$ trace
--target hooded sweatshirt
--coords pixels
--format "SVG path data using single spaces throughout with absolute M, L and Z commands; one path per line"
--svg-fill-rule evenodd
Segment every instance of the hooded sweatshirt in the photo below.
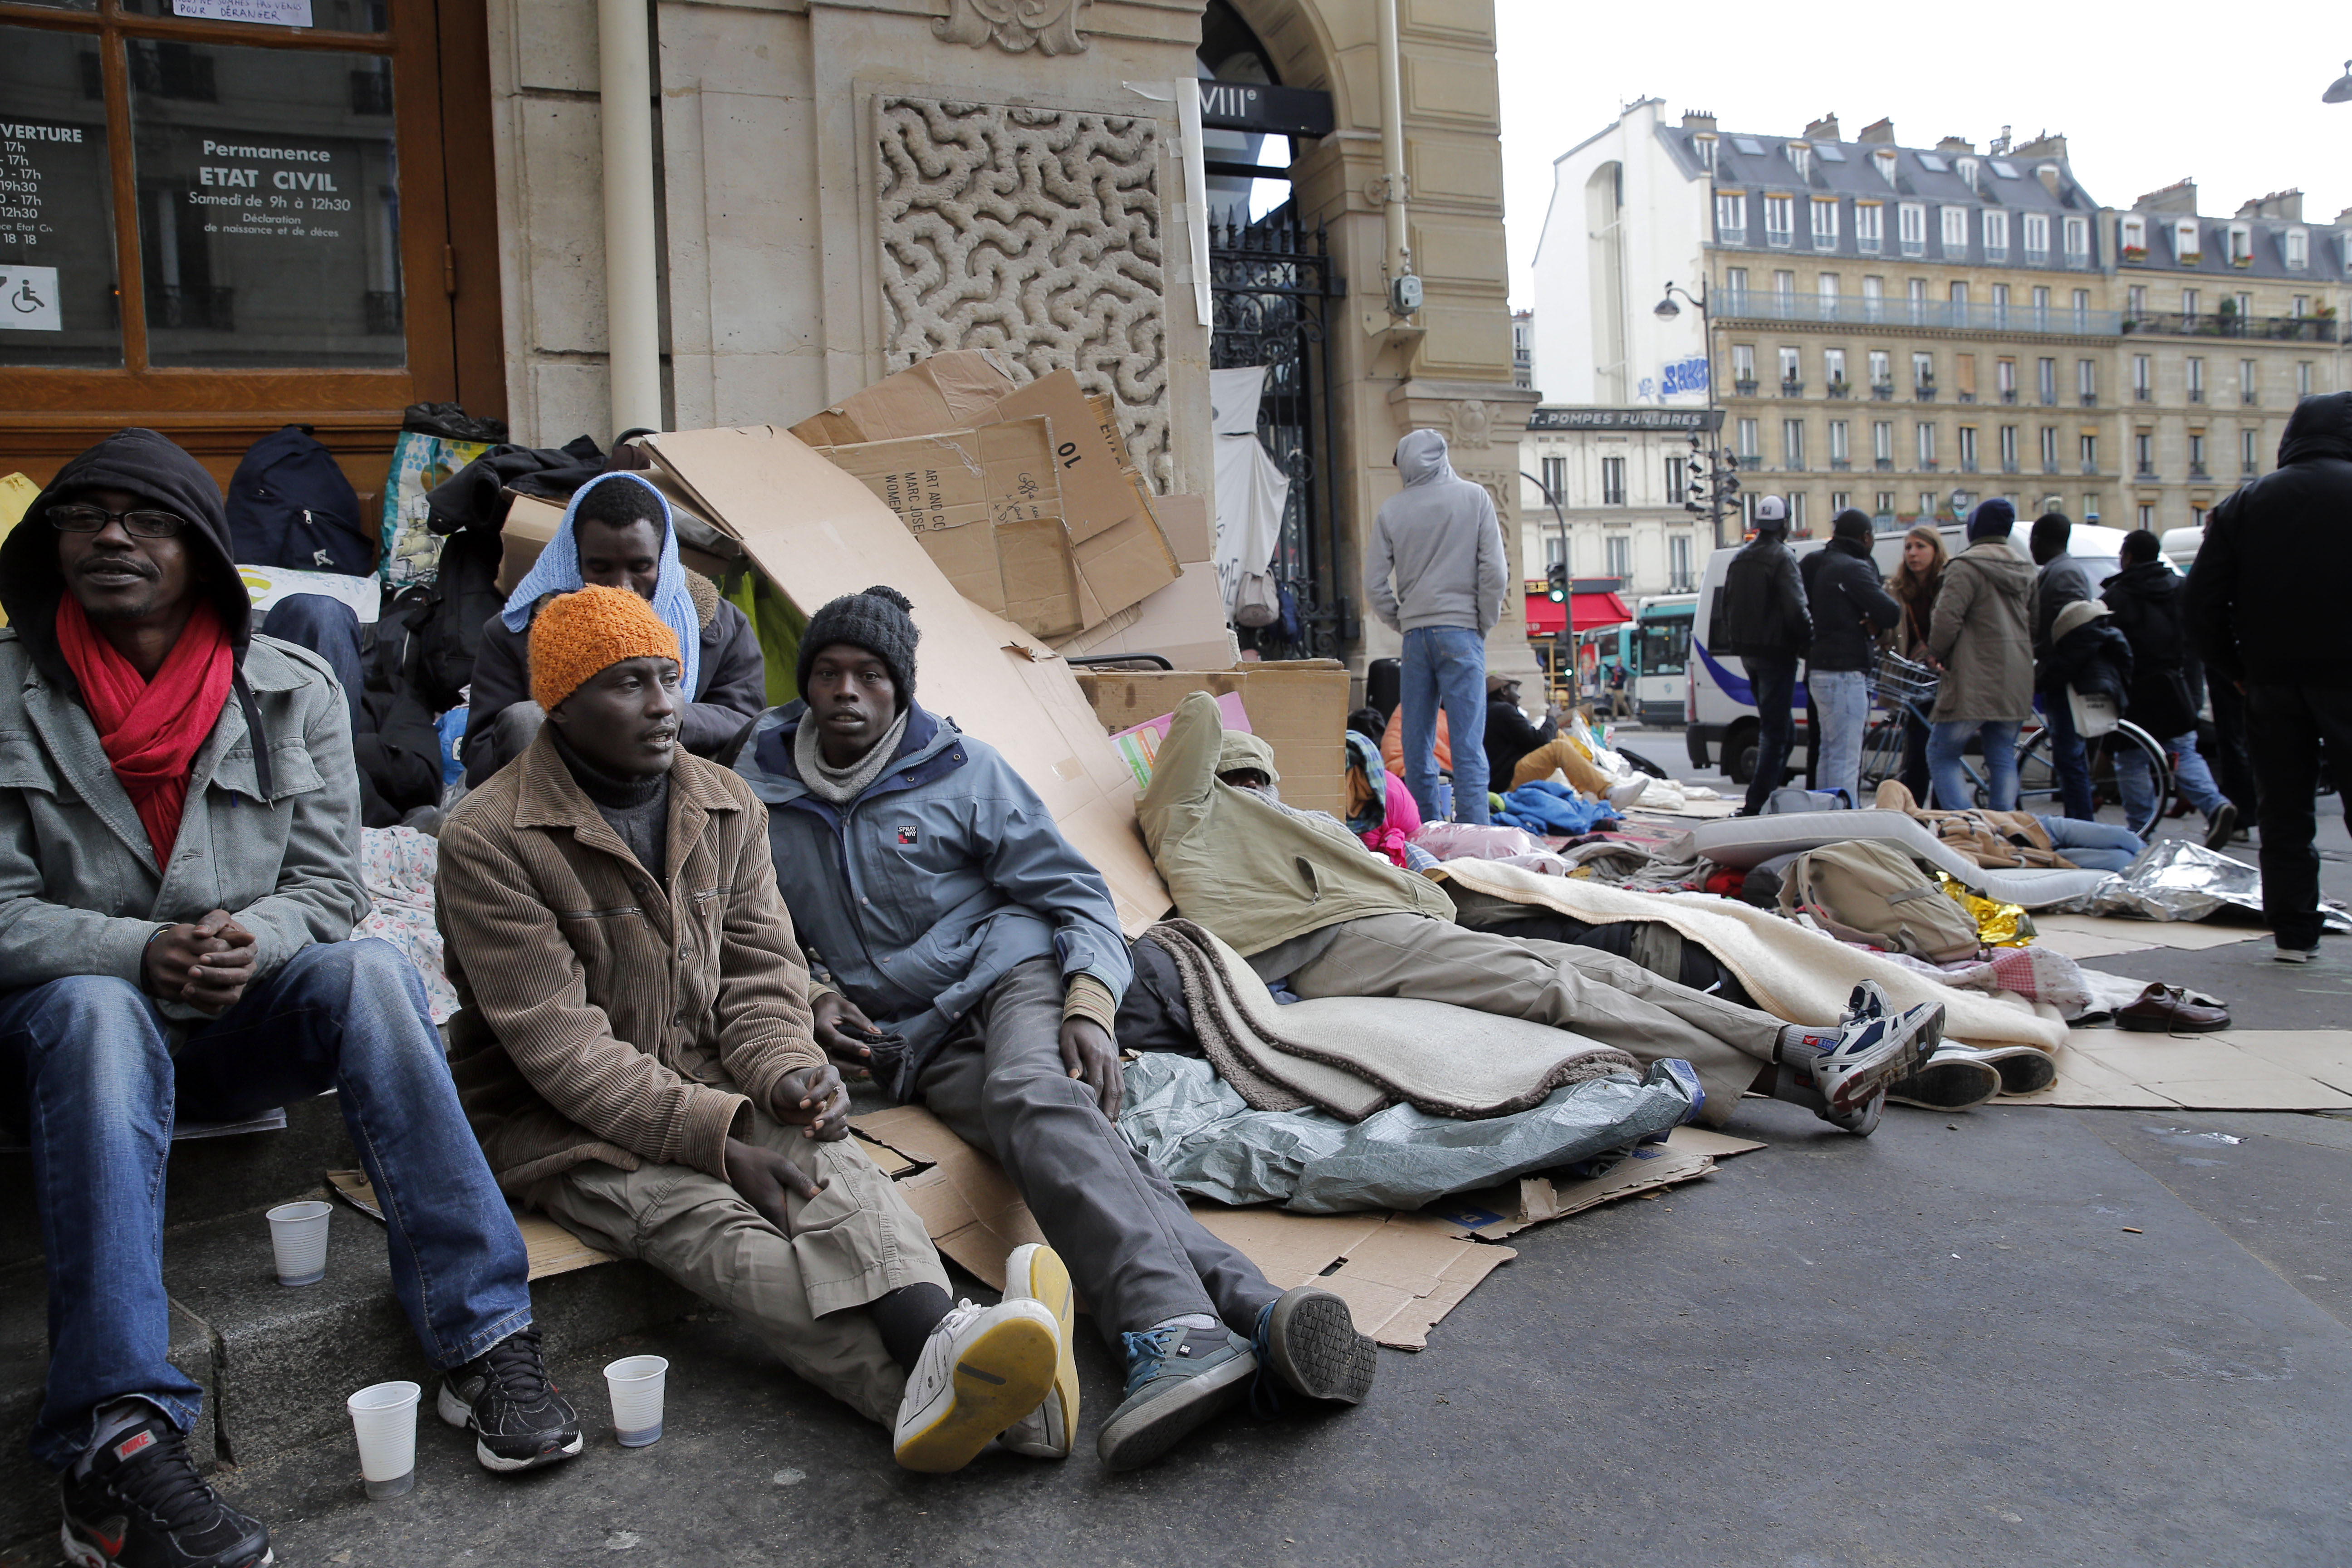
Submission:
M 1402 633 L 1438 626 L 1490 631 L 1501 618 L 1507 579 L 1504 542 L 1493 500 L 1485 488 L 1457 477 L 1450 467 L 1444 437 L 1432 429 L 1407 433 L 1396 448 L 1396 462 L 1404 488 L 1380 508 L 1366 552 L 1365 597 L 1382 624 Z
M 2242 487 L 2215 508 L 2186 587 L 2186 620 L 2189 638 L 2210 668 L 2222 678 L 2252 683 L 2352 688 L 2352 647 L 2341 635 L 2346 584 L 2352 576 L 2352 392 L 2341 392 L 2301 400 L 2287 423 L 2276 470 Z

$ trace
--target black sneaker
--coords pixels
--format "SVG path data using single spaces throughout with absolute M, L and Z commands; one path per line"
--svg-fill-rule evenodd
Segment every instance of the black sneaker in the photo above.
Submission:
M 67 1561 L 79 1568 L 264 1568 L 274 1561 L 266 1526 L 224 1503 L 187 1455 L 184 1436 L 161 1415 L 116 1436 L 93 1458 L 83 1479 L 63 1478 L 61 1544 Z
M 1211 1330 L 1172 1325 L 1121 1335 L 1129 1357 L 1125 1396 L 1098 1435 L 1097 1456 L 1111 1471 L 1133 1469 L 1155 1461 L 1180 1439 L 1245 1395 L 1259 1364 L 1251 1342 L 1219 1326 Z
M 449 1425 L 476 1431 L 478 1462 L 491 1471 L 513 1472 L 554 1463 L 581 1453 L 583 1440 L 578 1415 L 546 1376 L 538 1331 L 526 1329 L 499 1342 L 479 1357 L 446 1374 L 437 1399 L 438 1414 Z
M 1356 1329 L 1347 1301 L 1334 1293 L 1310 1285 L 1293 1288 L 1260 1310 L 1253 1343 L 1261 1364 L 1261 1377 L 1269 1371 L 1290 1391 L 1318 1401 L 1360 1404 L 1369 1391 L 1378 1365 L 1375 1342 Z

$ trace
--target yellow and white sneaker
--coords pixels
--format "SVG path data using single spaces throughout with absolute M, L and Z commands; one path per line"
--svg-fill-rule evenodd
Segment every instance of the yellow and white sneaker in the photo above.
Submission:
M 1079 1416 L 1080 1396 L 1072 1343 L 1076 1296 L 1066 1267 L 1052 1247 L 1042 1244 L 1025 1244 L 1007 1257 L 1005 1300 L 1028 1300 L 1041 1303 L 1056 1320 L 1058 1352 L 1053 1386 L 1039 1405 L 1003 1433 L 1002 1441 L 1008 1449 L 1029 1457 L 1059 1459 L 1070 1455 Z
M 965 1300 L 949 1311 L 932 1331 L 908 1380 L 894 1430 L 894 1453 L 901 1467 L 920 1472 L 943 1473 L 960 1469 L 1002 1432 L 1042 1404 L 1054 1386 L 1061 1340 L 1055 1317 L 1040 1302 L 1024 1298 L 984 1309 Z

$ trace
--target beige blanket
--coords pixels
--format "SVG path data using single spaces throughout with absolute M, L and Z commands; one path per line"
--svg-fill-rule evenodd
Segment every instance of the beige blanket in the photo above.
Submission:
M 2012 993 L 1981 993 L 1952 988 L 1767 911 L 1714 895 L 1636 892 L 1581 879 L 1548 876 L 1490 861 L 1454 859 L 1431 873 L 1438 879 L 1514 902 L 1539 906 L 1593 925 L 1633 920 L 1663 921 L 1712 953 L 1740 980 L 1759 1007 L 1789 1022 L 1826 1027 L 1836 1023 L 1856 982 L 1874 979 L 1900 1006 L 1939 1002 L 1947 1008 L 1946 1037 L 1977 1046 L 2023 1044 L 2053 1052 L 2066 1041 L 2067 1029 L 2053 1009 L 2046 1015 Z

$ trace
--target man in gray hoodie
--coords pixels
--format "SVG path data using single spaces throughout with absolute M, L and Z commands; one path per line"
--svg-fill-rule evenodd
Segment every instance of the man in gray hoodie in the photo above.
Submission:
M 1401 702 L 1405 783 L 1426 820 L 1439 820 L 1434 742 L 1435 712 L 1442 704 L 1446 715 L 1453 766 L 1455 820 L 1486 825 L 1488 771 L 1484 749 L 1486 635 L 1499 622 L 1507 583 L 1507 557 L 1496 509 L 1486 489 L 1453 473 L 1443 435 L 1418 429 L 1403 437 L 1394 455 L 1404 488 L 1380 508 L 1367 552 L 1364 592 L 1377 617 L 1403 637 Z

